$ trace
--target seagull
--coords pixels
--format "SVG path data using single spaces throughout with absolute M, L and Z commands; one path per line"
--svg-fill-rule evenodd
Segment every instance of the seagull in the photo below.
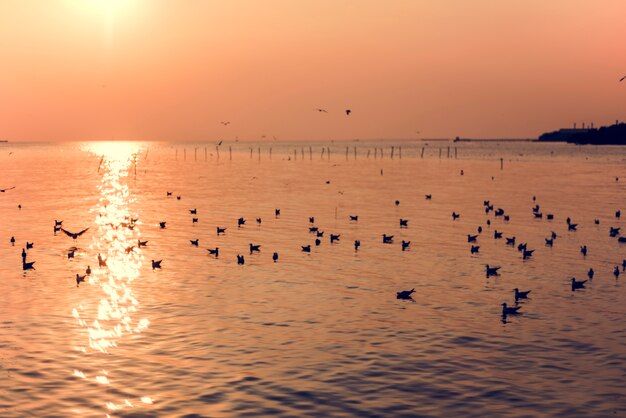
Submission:
M 546 245 L 550 247 L 554 246 L 553 245 L 554 238 L 553 240 L 553 238 L 549 239 L 546 238 L 545 241 Z
M 315 218 L 313 217 L 309 217 L 309 223 L 313 223 L 315 222 Z
M 217 230 L 217 235 L 221 234 L 225 234 L 226 228 L 222 228 L 218 227 L 216 228 Z
M 351 113 L 351 109 L 346 109 L 345 112 L 348 117 Z
M 81 276 L 78 274 L 76 274 L 76 285 L 78 288 L 80 283 L 85 281 L 85 275 Z
M 272 258 L 274 263 L 276 263 L 278 259 L 278 253 L 276 252 L 274 252 Z
M 320 108 L 315 108 L 314 110 L 319 112 L 328 113 L 327 110 Z
M 60 221 L 56 220 L 55 221 L 55 226 L 62 226 L 63 220 Z
M 330 240 L 331 244 L 335 241 L 339 241 L 340 239 L 340 234 L 330 234 Z
M 243 217 L 240 217 L 238 220 L 238 227 L 239 227 L 245 224 L 246 221 L 245 220 Z
M 626 78 L 626 76 L 623 76 L 619 81 L 621 82 L 625 80 Z
M 518 312 L 521 307 L 508 307 L 506 303 L 503 303 L 502 306 L 502 316 L 512 315 L 516 315 L 520 313 L 521 312 Z
M 242 265 L 245 264 L 245 260 L 243 255 L 237 255 L 237 261 L 238 265 Z
M 577 225 L 578 224 L 570 223 L 568 226 L 568 231 L 576 231 Z
M 486 268 L 486 273 L 487 277 L 493 276 L 497 276 L 499 275 L 498 270 L 502 267 L 498 266 L 496 266 L 490 267 L 487 263 Z
M 519 252 L 526 250 L 527 247 L 527 243 L 522 243 L 524 244 L 519 244 L 517 248 Z
M 411 242 L 410 241 L 406 241 L 402 240 L 402 251 L 404 251 L 409 247 Z
M 469 235 L 468 233 L 467 238 L 467 242 L 469 243 L 478 241 L 477 240 L 477 235 Z
M 146 246 L 147 246 L 148 241 L 142 241 L 138 240 L 138 248 L 140 248 Z
M 432 200 L 432 194 L 426 194 L 425 197 L 426 200 Z
M 498 208 L 495 212 L 494 215 L 497 216 L 502 216 L 504 214 L 504 210 L 502 208 Z
M 192 223 L 197 223 L 198 222 L 198 218 L 194 218 L 196 217 L 192 218 Z
M 260 252 L 260 246 L 262 245 L 253 245 L 251 242 L 249 245 L 250 254 L 251 254 L 256 251 L 256 252 Z
M 197 209 L 195 208 L 193 209 L 189 209 L 190 214 L 197 214 Z
M 519 291 L 519 289 L 515 287 L 514 292 L 516 303 L 518 299 L 526 299 L 528 298 L 528 294 L 532 291 Z
M 32 249 L 34 245 L 34 243 L 32 243 L 26 242 L 26 249 L 29 250 L 27 249 Z
M 100 253 L 98 255 L 98 259 L 99 267 L 107 267 L 106 259 L 103 259 Z
M 349 215 L 350 219 L 350 221 L 358 221 L 358 215 Z
M 275 209 L 275 217 L 276 217 L 280 216 L 281 212 L 281 210 L 279 209 Z
M 394 243 L 393 242 L 393 237 L 395 236 L 389 236 L 385 234 L 383 234 L 383 243 L 388 244 Z
M 168 191 L 166 192 L 166 196 L 172 196 L 172 192 Z
M 524 260 L 531 257 L 534 251 L 535 250 L 528 250 L 524 249 L 523 252 L 523 258 Z
M 219 255 L 219 247 L 214 248 L 216 249 L 207 249 L 210 255 L 215 255 L 216 259 Z
M 405 227 L 404 228 L 408 227 L 408 219 L 400 219 L 400 226 L 401 228 Z
M 578 281 L 574 278 L 572 278 L 571 281 L 571 285 L 572 291 L 576 291 L 574 290 L 579 289 L 584 288 L 584 284 L 588 280 Z
M 409 290 L 405 290 L 403 291 L 397 292 L 397 299 L 410 300 L 412 300 L 412 296 L 411 296 L 415 291 L 414 287 L 413 289 Z
M 316 231 L 316 236 L 319 237 L 323 237 L 324 233 L 324 231 L 318 231 L 320 230 Z
M 459 218 L 460 216 L 461 215 L 454 212 L 452 214 L 452 219 L 455 220 Z
M 509 237 L 505 237 L 506 239 L 506 244 L 508 245 L 515 246 L 515 243 L 516 237 L 514 236 L 510 238 Z
M 319 228 L 317 227 L 309 227 L 309 232 L 311 233 L 320 231 L 319 230 Z
M 615 237 L 615 236 L 619 235 L 621 227 L 610 227 L 610 235 L 611 237 Z
M 479 251 L 480 246 L 475 245 L 477 246 L 472 245 L 470 249 L 471 254 L 478 253 Z
M 153 270 L 157 268 L 161 269 L 161 264 L 162 260 L 154 261 L 156 260 L 151 260 L 152 268 Z
M 4 189 L 0 189 L 0 193 L 3 193 L 9 190 L 15 189 L 17 187 L 15 186 L 12 187 Z
M 84 229 L 81 231 L 77 233 L 73 233 L 61 228 L 62 233 L 63 232 L 70 237 L 75 240 L 89 229 L 89 228 Z
M 498 232 L 496 229 L 494 232 L 494 239 L 501 239 L 503 235 L 503 233 L 502 232 Z
M 599 225 L 600 224 L 600 220 L 598 219 L 594 219 L 594 223 L 595 225 Z
M 588 255 L 587 254 L 587 249 L 586 245 L 584 245 L 580 247 L 580 251 L 583 255 L 584 256 Z
M 310 253 L 311 251 L 311 246 L 309 245 L 305 246 L 301 246 L 303 252 L 307 252 Z
M 546 216 L 547 220 L 552 220 L 554 219 L 554 215 L 552 214 L 547 214 Z
M 315 241 L 315 245 L 318 246 L 321 244 L 321 241 L 318 237 Z
M 355 252 L 356 250 L 357 252 L 360 246 L 361 245 L 360 240 L 355 240 L 354 243 Z
M 23 262 L 23 271 L 32 269 L 35 270 L 34 265 L 35 261 L 31 262 Z
M 590 268 L 587 274 L 589 279 L 593 279 L 594 275 L 594 271 L 593 268 Z
M 262 222 L 262 218 L 256 218 L 256 222 L 259 224 L 263 223 Z
M 616 279 L 619 277 L 620 273 L 619 266 L 615 266 L 613 273 Z
M 199 241 L 199 239 L 195 239 L 197 240 L 190 240 L 191 245 L 198 247 Z

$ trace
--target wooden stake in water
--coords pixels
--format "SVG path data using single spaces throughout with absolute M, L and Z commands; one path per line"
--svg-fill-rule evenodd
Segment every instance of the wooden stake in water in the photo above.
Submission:
M 270 146 L 269 151 L 269 158 L 271 161 L 272 157 L 272 149 Z
M 330 160 L 331 154 L 331 152 L 330 147 L 327 147 L 327 154 L 328 160 Z
M 421 154 L 421 158 L 422 158 L 424 157 L 425 147 L 422 147 Z
M 458 152 L 457 147 L 454 148 L 455 152 L 455 159 L 459 158 L 458 157 Z
M 347 145 L 346 148 L 346 162 L 348 159 L 349 148 Z
M 368 147 L 367 155 L 367 159 L 371 158 L 370 157 L 370 151 L 371 151 Z
M 447 149 L 447 158 L 450 158 L 450 146 L 448 146 Z
M 175 154 L 175 159 L 177 162 L 178 154 L 178 150 L 176 147 Z
M 321 154 L 321 159 L 323 159 L 325 153 L 325 149 L 323 146 Z
M 356 161 L 357 157 L 357 148 L 355 145 L 354 150 L 354 158 Z
M 312 161 L 312 146 L 309 146 L 310 161 Z
M 232 146 L 229 146 L 229 158 L 232 162 Z
M 260 162 L 261 158 L 261 149 L 262 148 L 258 147 L 258 159 Z
M 392 146 L 391 149 L 391 158 L 393 161 L 394 155 L 394 146 Z
M 375 151 L 374 155 L 374 159 L 377 159 L 377 154 L 378 150 L 376 146 L 374 149 Z
M 380 151 L 381 159 L 385 158 L 384 157 L 384 148 L 381 148 Z
M 103 163 L 104 155 L 102 155 L 101 158 L 98 169 L 98 173 L 99 173 L 102 163 Z
M 252 159 L 253 153 L 253 149 L 254 148 L 250 147 L 250 159 Z
M 184 150 L 184 161 L 186 161 L 186 148 L 182 149 Z
M 220 154 L 219 156 L 219 146 L 216 146 L 216 156 L 219 161 Z
M 500 158 L 500 164 L 501 162 L 500 167 L 501 165 L 501 170 L 503 170 L 503 158 Z
M 207 147 L 204 147 L 205 161 L 209 160 L 208 159 L 208 154 Z
M 301 151 L 301 155 L 303 161 L 305 157 L 304 149 L 302 146 Z
M 195 147 L 194 150 L 194 161 L 197 161 L 197 153 L 198 147 Z
M 439 148 L 439 159 L 441 159 L 442 155 L 442 148 Z

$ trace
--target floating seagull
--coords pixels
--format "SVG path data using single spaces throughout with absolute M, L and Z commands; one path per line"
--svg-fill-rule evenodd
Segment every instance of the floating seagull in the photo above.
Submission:
M 320 230 L 316 231 L 316 236 L 319 237 L 323 237 L 324 233 L 324 231 L 318 231 Z
M 587 274 L 589 279 L 593 279 L 594 275 L 594 271 L 593 268 L 590 268 Z
M 599 225 L 600 224 L 600 220 L 598 219 L 594 219 L 594 223 L 595 225 Z
M 16 241 L 14 236 L 12 236 L 10 240 L 11 244 L 11 246 L 14 246 L 15 242 Z
M 553 245 L 554 238 L 553 240 L 553 238 L 549 239 L 546 238 L 545 240 L 545 244 L 550 247 L 554 246 Z
M 432 194 L 426 194 L 425 197 L 426 200 L 432 200 Z
M 626 237 L 619 237 L 618 240 L 619 243 L 626 243 Z
M 256 222 L 259 224 L 263 223 L 262 222 L 262 219 L 260 218 L 256 218 Z
M 161 229 L 165 229 L 166 227 L 166 222 L 159 222 L 159 225 Z
M 410 300 L 412 300 L 412 296 L 411 296 L 415 291 L 414 287 L 413 289 L 409 290 L 405 290 L 403 291 L 397 292 L 397 299 Z
M 488 263 L 486 266 L 486 276 L 488 277 L 493 276 L 497 276 L 499 275 L 498 270 L 502 267 L 498 266 L 495 266 L 491 267 Z
M 179 195 L 176 196 L 177 200 L 181 200 L 181 196 Z
M 311 251 L 311 246 L 309 245 L 305 246 L 301 246 L 303 252 L 307 252 L 310 253 Z
M 309 223 L 313 223 L 315 222 L 315 218 L 313 217 L 309 217 Z
M 225 234 L 226 228 L 222 228 L 218 227 L 216 228 L 217 230 L 217 235 L 221 234 Z
M 316 239 L 315 241 L 315 245 L 318 246 L 321 244 L 321 240 L 320 239 Z
M 73 233 L 61 228 L 62 233 L 63 232 L 70 237 L 75 240 L 80 236 L 86 232 L 88 229 L 89 231 L 89 227 L 88 227 L 77 233 Z
M 55 226 L 62 226 L 63 220 L 60 221 L 56 220 L 55 221 Z
M 519 289 L 515 287 L 514 292 L 516 303 L 518 299 L 526 299 L 528 298 L 528 294 L 532 291 L 519 291 Z
M 502 216 L 504 214 L 504 210 L 502 208 L 498 208 L 494 213 L 495 216 Z
M 339 241 L 340 239 L 340 234 L 330 234 L 330 240 L 331 244 L 335 241 Z
M 385 234 L 383 234 L 383 243 L 388 244 L 394 243 L 393 242 L 393 237 L 395 236 L 389 236 Z
M 107 263 L 105 258 L 104 260 L 99 252 L 98 257 L 99 268 L 100 267 L 107 267 Z
M 152 268 L 153 270 L 158 268 L 159 269 L 161 268 L 161 264 L 162 260 L 154 261 L 156 260 L 151 260 Z
M 358 221 L 358 215 L 349 215 L 350 221 Z
M 26 249 L 29 250 L 27 249 L 32 249 L 34 245 L 34 243 L 32 243 L 26 242 Z
M 403 239 L 401 243 L 402 247 L 402 251 L 404 251 L 409 247 L 411 242 L 409 241 L 405 241 Z
M 314 110 L 319 112 L 328 113 L 326 109 L 319 108 L 315 108 Z
M 531 257 L 534 251 L 535 250 L 528 250 L 524 249 L 523 252 L 523 258 L 524 260 Z
M 615 266 L 613 273 L 616 279 L 619 277 L 620 273 L 619 266 Z
M 572 291 L 575 291 L 577 289 L 585 288 L 584 284 L 588 281 L 587 280 L 579 281 L 578 281 L 574 278 L 572 278 L 571 281 L 571 285 Z
M 80 287 L 79 286 L 80 283 L 85 281 L 85 275 L 81 276 L 78 274 L 76 274 L 76 287 Z
M 144 247 L 147 246 L 148 242 L 149 241 L 142 241 L 138 240 L 138 248 Z
M 554 215 L 552 214 L 547 214 L 546 216 L 547 220 L 552 220 L 554 219 Z
M 168 191 L 166 192 L 166 196 L 172 196 L 172 192 Z
M 521 243 L 523 244 L 519 244 L 517 248 L 519 252 L 526 250 L 527 246 L 527 243 Z
M 455 220 L 459 218 L 460 216 L 461 215 L 454 212 L 452 214 L 452 219 Z
M 192 218 L 192 223 L 197 223 L 198 222 L 198 218 Z
M 503 219 L 504 219 L 505 223 L 506 222 L 510 221 L 510 217 L 509 215 L 505 215 Z
M 91 275 L 92 270 L 91 269 L 89 265 L 88 266 L 85 272 L 87 276 L 88 275 Z
M 482 233 L 482 226 L 478 226 L 477 231 L 479 234 Z
M 408 219 L 400 219 L 400 226 L 401 228 L 405 227 L 404 228 L 408 227 Z
M 32 269 L 35 270 L 34 265 L 35 261 L 31 262 L 23 262 L 23 270 L 28 270 Z
M 245 224 L 246 221 L 245 220 L 243 217 L 240 217 L 238 220 L 238 227 L 239 227 Z
M 245 264 L 245 260 L 243 255 L 237 255 L 237 264 L 239 265 L 243 265 Z
M 351 109 L 346 109 L 345 112 L 348 117 L 351 113 Z
M 125 249 L 126 254 L 130 254 L 130 252 L 132 252 L 135 247 L 136 246 L 130 246 Z
M 272 258 L 274 263 L 276 263 L 278 259 L 278 253 L 276 252 L 274 252 Z
M 275 209 L 275 217 L 276 217 L 280 216 L 281 212 L 281 210 L 279 209 Z
M 503 235 L 503 233 L 502 232 L 498 232 L 496 229 L 494 232 L 494 239 L 501 239 Z
M 475 245 L 477 246 L 472 245 L 470 249 L 471 254 L 478 253 L 480 248 L 480 246 Z
M 580 247 L 580 251 L 583 255 L 584 256 L 588 255 L 587 254 L 587 249 L 586 245 L 584 245 Z
M 577 225 L 579 224 L 570 223 L 568 226 L 568 231 L 576 231 L 577 229 Z
M 251 242 L 249 245 L 250 254 L 252 254 L 254 252 L 260 252 L 260 246 L 262 245 L 253 245 Z
M 514 236 L 512 237 L 506 237 L 506 244 L 508 245 L 515 246 L 516 237 Z
M 15 186 L 12 187 L 4 189 L 0 189 L 0 193 L 3 193 L 9 190 L 15 189 L 17 187 Z
M 504 303 L 500 306 L 502 306 L 502 316 L 512 315 L 516 315 L 520 313 L 521 312 L 517 312 L 522 308 L 520 307 L 508 307 L 506 303 Z
M 219 247 L 214 248 L 216 249 L 207 249 L 210 255 L 215 255 L 216 259 L 219 255 Z
M 355 240 L 354 243 L 355 252 L 356 250 L 357 252 L 360 246 L 361 245 L 360 240 Z
M 619 235 L 621 227 L 610 227 L 610 236 L 613 237 L 617 237 L 615 236 Z
M 191 245 L 198 247 L 199 241 L 199 239 L 195 239 L 197 240 L 190 240 Z
M 551 233 L 551 237 L 552 239 L 556 239 L 557 237 L 557 236 L 556 232 L 552 231 Z
M 543 215 L 541 215 L 543 214 L 538 212 L 533 214 L 535 218 L 537 218 L 541 219 Z
M 478 241 L 477 240 L 477 235 L 473 235 L 473 236 L 468 234 L 467 237 L 467 242 L 469 243 Z
M 317 227 L 309 227 L 309 232 L 311 233 L 318 232 L 319 228 Z

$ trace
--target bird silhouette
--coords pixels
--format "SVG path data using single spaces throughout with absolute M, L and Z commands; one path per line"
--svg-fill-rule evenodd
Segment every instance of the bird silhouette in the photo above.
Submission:
M 531 257 L 534 251 L 535 250 L 528 250 L 524 249 L 522 253 L 523 254 L 522 257 L 524 260 Z
M 580 251 L 584 257 L 585 256 L 587 255 L 587 249 L 586 245 L 584 245 L 580 247 Z
M 330 234 L 330 240 L 331 244 L 335 242 L 340 240 L 340 234 Z
M 254 252 L 260 252 L 260 249 L 261 245 L 253 245 L 251 242 L 249 245 L 249 250 L 251 255 Z
M 519 310 L 521 309 L 521 305 L 520 307 L 508 307 L 506 303 L 503 303 L 502 306 L 502 316 L 506 317 L 508 315 L 515 315 L 520 314 Z
M 396 292 L 397 298 L 397 299 L 406 300 L 412 300 L 412 296 L 411 296 L 415 291 L 414 287 L 413 289 L 409 290 L 399 291 L 401 292 Z
M 22 264 L 24 272 L 26 270 L 31 270 L 31 269 L 35 270 L 34 266 L 35 262 L 35 261 L 31 262 L 23 262 Z
M 576 291 L 574 290 L 579 289 L 585 288 L 584 284 L 588 281 L 586 280 L 578 281 L 574 278 L 572 278 L 571 281 L 571 287 L 572 291 Z
M 27 249 L 32 249 L 34 245 L 34 243 L 32 243 L 26 242 L 26 249 L 29 250 Z
M 452 215 L 452 219 L 455 220 L 459 218 L 460 216 L 460 214 L 458 214 L 455 212 L 453 212 Z
M 480 248 L 480 246 L 475 245 L 477 246 L 472 245 L 470 249 L 471 254 L 478 253 Z
M 192 218 L 192 223 L 197 223 L 198 222 L 198 218 L 194 218 L 196 217 Z
M 166 222 L 159 222 L 159 225 L 161 229 L 165 229 L 166 227 Z
M 99 268 L 100 267 L 107 267 L 107 264 L 106 259 L 103 258 L 99 252 L 98 257 Z
M 138 248 L 139 248 L 147 246 L 148 242 L 149 241 L 144 241 L 138 240 Z
M 515 246 L 516 237 L 514 236 L 512 237 L 506 237 L 506 244 L 508 245 Z
M 349 215 L 350 221 L 358 221 L 358 215 Z
M 153 270 L 158 268 L 159 269 L 161 268 L 161 264 L 163 260 L 157 260 L 159 261 L 151 260 L 152 270 L 153 268 Z
M 245 260 L 243 255 L 239 255 L 238 253 L 237 258 L 237 264 L 239 265 L 243 265 L 245 264 Z
M 399 221 L 400 225 L 400 228 L 407 228 L 408 226 L 408 219 L 400 219 Z
M 310 254 L 311 250 L 311 246 L 309 245 L 305 246 L 301 246 L 303 252 L 309 252 Z
M 62 228 L 61 227 L 61 231 L 65 233 L 68 236 L 75 240 L 80 236 L 86 232 L 88 229 L 89 231 L 89 227 L 88 227 L 77 233 L 73 233 Z
M 319 112 L 322 113 L 322 112 L 324 113 L 328 113 L 326 109 L 320 108 L 315 108 L 314 110 Z
M 240 217 L 237 222 L 238 222 L 238 227 L 242 227 L 240 226 L 245 225 L 246 220 L 242 217 Z
M 9 190 L 15 189 L 17 187 L 15 186 L 11 186 L 13 187 L 2 189 L 0 189 L 0 193 L 3 193 Z
M 216 227 L 217 233 L 217 235 L 224 234 L 225 234 L 226 228 L 224 228 Z
M 321 244 L 321 240 L 318 238 L 317 238 L 314 243 L 315 243 L 316 246 L 319 246 Z
M 408 248 L 409 248 L 411 242 L 409 241 L 404 241 L 403 239 L 401 243 L 402 247 L 402 251 L 404 251 Z
M 195 208 L 193 209 L 191 209 L 189 210 L 190 214 L 197 214 L 197 209 Z
M 587 273 L 589 279 L 593 279 L 595 273 L 593 269 L 594 268 L 590 268 L 588 272 Z
M 354 243 L 355 252 L 356 250 L 357 252 L 360 246 L 361 245 L 360 240 L 355 240 Z
M 382 235 L 383 239 L 383 243 L 385 244 L 389 244 L 393 243 L 393 237 L 395 236 L 389 236 L 385 234 Z
M 219 255 L 219 248 L 217 247 L 214 249 L 207 249 L 210 255 L 215 255 L 216 259 Z
M 272 256 L 272 259 L 274 263 L 276 263 L 278 259 L 278 253 L 276 252 L 274 252 Z
M 279 209 L 275 209 L 275 217 L 279 217 L 281 213 L 281 210 Z
M 486 266 L 486 276 L 488 277 L 493 276 L 497 276 L 499 275 L 498 270 L 502 267 L 498 266 L 490 266 L 488 263 Z
M 528 294 L 532 291 L 519 291 L 518 287 L 517 289 L 516 287 L 514 290 L 514 296 L 516 301 L 519 299 L 526 299 L 528 298 Z
M 502 232 L 498 232 L 496 229 L 494 232 L 494 239 L 501 239 L 503 235 L 503 233 Z
M 81 276 L 78 274 L 76 274 L 76 287 L 80 287 L 79 286 L 80 283 L 85 281 L 85 275 Z
M 477 240 L 478 235 L 472 235 L 468 234 L 467 237 L 467 242 L 469 243 L 478 241 Z
M 319 237 L 323 237 L 324 235 L 324 231 L 318 231 L 320 230 L 316 231 L 316 236 Z
M 199 239 L 194 239 L 196 240 L 190 240 L 191 245 L 198 247 L 199 243 Z
M 91 269 L 89 265 L 88 266 L 85 272 L 87 276 L 88 275 L 91 275 L 92 270 Z
M 309 223 L 313 223 L 315 222 L 315 218 L 313 217 L 309 217 Z
M 426 194 L 425 197 L 426 200 L 432 200 L 432 194 Z
M 545 240 L 545 244 L 550 247 L 554 246 L 553 245 L 553 243 L 554 239 L 552 238 L 548 239 L 547 237 Z
M 351 109 L 346 109 L 345 112 L 348 117 L 351 113 Z

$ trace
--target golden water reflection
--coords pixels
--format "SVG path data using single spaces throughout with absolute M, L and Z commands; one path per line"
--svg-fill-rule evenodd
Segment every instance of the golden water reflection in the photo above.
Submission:
M 76 348 L 85 353 L 92 349 L 108 355 L 125 335 L 140 333 L 149 326 L 150 322 L 145 318 L 138 319 L 134 317 L 139 307 L 139 302 L 133 293 L 132 282 L 139 277 L 143 261 L 142 249 L 137 246 L 138 240 L 141 236 L 141 223 L 136 214 L 131 213 L 130 207 L 134 200 L 127 184 L 130 171 L 141 149 L 139 144 L 128 142 L 99 142 L 84 144 L 82 149 L 100 159 L 98 170 L 102 177 L 101 183 L 98 187 L 100 195 L 99 202 L 92 210 L 95 215 L 95 229 L 88 252 L 95 262 L 87 282 L 91 286 L 100 288 L 102 294 L 97 307 L 79 305 L 71 311 L 79 326 L 87 330 L 88 346 Z M 106 402 L 106 408 L 112 411 L 134 406 L 131 401 L 125 399 L 120 402 Z M 109 385 L 108 371 L 102 369 L 90 380 L 102 385 Z M 74 376 L 89 380 L 87 375 L 79 370 L 73 370 Z M 152 403 L 152 399 L 144 396 L 139 401 L 146 404 Z M 100 266 L 96 259 L 98 255 L 105 261 Z

